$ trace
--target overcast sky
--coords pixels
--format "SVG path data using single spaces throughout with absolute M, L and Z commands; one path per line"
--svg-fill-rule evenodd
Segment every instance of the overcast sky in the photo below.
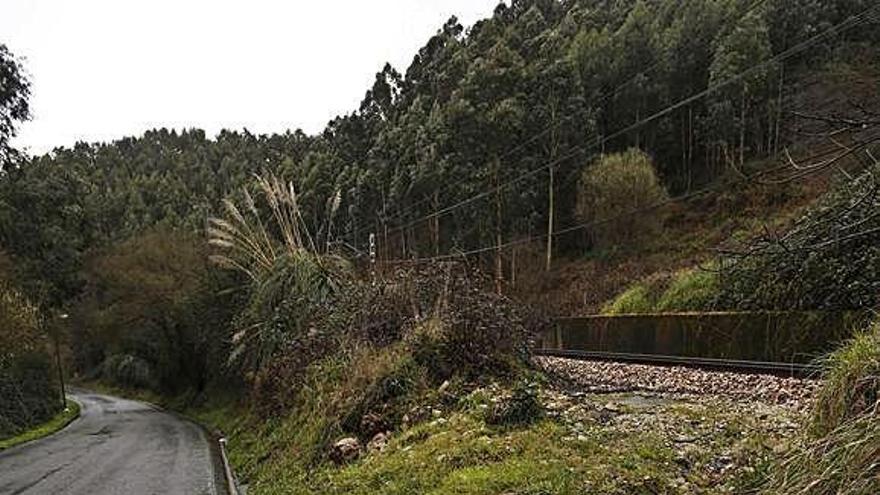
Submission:
M 24 61 L 32 82 L 32 121 L 23 124 L 15 145 L 36 154 L 80 141 L 106 141 L 157 127 L 200 127 L 213 135 L 222 128 L 247 129 L 258 134 L 301 128 L 310 134 L 319 131 L 333 116 L 354 110 L 386 60 L 403 72 L 417 50 L 452 15 L 457 15 L 465 26 L 490 15 L 498 0 L 27 0 L 3 0 L 0 9 L 0 41 Z

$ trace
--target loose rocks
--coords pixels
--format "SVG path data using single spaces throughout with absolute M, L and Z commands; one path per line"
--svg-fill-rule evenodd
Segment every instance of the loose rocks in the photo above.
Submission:
M 536 357 L 535 364 L 544 370 L 572 381 L 586 392 L 618 392 L 641 391 L 682 394 L 723 396 L 730 399 L 761 402 L 799 409 L 806 407 L 818 388 L 819 381 L 815 380 L 729 372 L 711 371 L 682 367 L 671 367 L 596 361 L 588 361 L 549 357 Z

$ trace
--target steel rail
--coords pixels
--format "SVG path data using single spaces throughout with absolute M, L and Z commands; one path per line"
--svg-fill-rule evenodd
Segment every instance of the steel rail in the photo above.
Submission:
M 607 361 L 665 366 L 679 366 L 754 374 L 768 374 L 780 376 L 805 377 L 817 377 L 821 371 L 822 367 L 815 364 L 772 362 L 681 356 L 593 351 L 554 349 L 534 349 L 533 354 L 540 356 L 558 357 L 584 360 Z

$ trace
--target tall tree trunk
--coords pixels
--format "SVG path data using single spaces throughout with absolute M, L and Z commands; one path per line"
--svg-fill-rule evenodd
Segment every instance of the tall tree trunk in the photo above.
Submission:
M 548 210 L 547 244 L 546 247 L 546 262 L 545 271 L 550 272 L 552 265 L 553 241 L 555 209 L 555 188 L 554 183 L 555 171 L 555 167 L 551 164 L 549 168 L 549 184 L 548 191 L 549 195 Z
M 681 150 L 679 171 L 679 175 L 678 179 L 686 179 L 688 169 L 687 160 L 688 133 L 687 120 L 686 116 L 682 115 L 679 128 L 680 132 L 680 142 Z
M 390 253 L 389 238 L 389 230 L 387 220 L 387 203 L 383 194 L 382 201 L 382 212 L 383 210 L 382 219 L 383 238 L 382 249 L 380 250 L 382 261 L 388 261 Z
M 406 259 L 408 255 L 407 250 L 407 239 L 409 232 L 409 228 L 404 228 L 401 234 L 401 259 Z
M 549 172 L 548 189 L 548 217 L 545 271 L 549 272 L 552 266 L 553 252 L 553 239 L 555 215 L 555 175 L 556 161 L 559 150 L 559 126 L 560 122 L 558 109 L 556 104 L 550 105 L 551 131 L 548 152 L 549 164 L 548 168 Z
M 744 88 L 742 93 L 741 100 L 741 121 L 739 141 L 739 165 L 741 168 L 744 164 L 745 151 L 744 153 L 746 130 L 746 89 Z
M 693 182 L 693 157 L 695 144 L 693 120 L 693 107 L 689 105 L 688 120 L 688 151 L 687 162 L 688 166 L 687 179 L 687 191 L 691 190 Z
M 785 75 L 785 67 L 784 62 L 780 64 L 780 72 L 778 88 L 777 103 L 777 114 L 775 122 L 773 156 L 778 155 L 779 150 L 780 132 L 780 128 L 783 112 L 783 100 L 784 96 L 783 94 Z
M 635 133 L 636 131 L 635 142 L 635 148 L 639 149 L 641 148 L 641 144 L 640 127 L 637 127 Z M 636 114 L 636 122 L 637 124 L 640 120 L 640 107 L 637 107 Z
M 511 253 L 511 264 L 510 279 L 510 283 L 511 287 L 515 287 L 517 278 L 516 277 L 517 263 L 516 265 L 517 259 L 517 253 L 518 249 L 517 246 L 513 246 Z
M 496 221 L 495 222 L 495 240 L 496 244 L 495 263 L 495 278 L 496 292 L 502 295 L 503 287 L 503 271 L 502 248 L 502 211 L 501 190 L 499 186 L 499 172 L 500 166 L 499 159 L 496 157 L 492 159 L 494 164 L 492 173 L 494 186 L 496 190 L 495 197 Z

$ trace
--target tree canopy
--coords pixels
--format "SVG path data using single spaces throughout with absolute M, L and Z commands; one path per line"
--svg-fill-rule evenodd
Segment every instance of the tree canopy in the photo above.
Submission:
M 207 217 L 219 211 L 222 200 L 265 171 L 294 182 L 303 219 L 319 244 L 355 254 L 367 252 L 371 232 L 377 237 L 380 257 L 395 259 L 479 249 L 576 223 L 577 179 L 596 157 L 636 147 L 652 159 L 664 187 L 674 194 L 713 180 L 749 160 L 769 156 L 786 143 L 783 103 L 789 72 L 808 69 L 811 64 L 829 59 L 849 42 L 876 42 L 877 32 L 863 25 L 824 39 L 811 49 L 738 79 L 739 74 L 863 10 L 869 2 L 754 0 L 513 0 L 467 30 L 453 16 L 418 51 L 406 70 L 382 66 L 357 109 L 332 120 L 321 134 L 310 136 L 298 130 L 265 136 L 227 130 L 210 139 L 202 130 L 154 130 L 110 143 L 79 143 L 7 168 L 0 183 L 0 241 L 28 276 L 27 293 L 56 306 L 82 292 L 83 253 L 130 237 L 153 226 L 192 231 L 203 231 Z M 29 86 L 21 66 L 3 46 L 0 50 L 0 147 L 5 147 L 18 122 L 27 117 Z M 703 91 L 707 95 L 665 112 L 674 104 Z

